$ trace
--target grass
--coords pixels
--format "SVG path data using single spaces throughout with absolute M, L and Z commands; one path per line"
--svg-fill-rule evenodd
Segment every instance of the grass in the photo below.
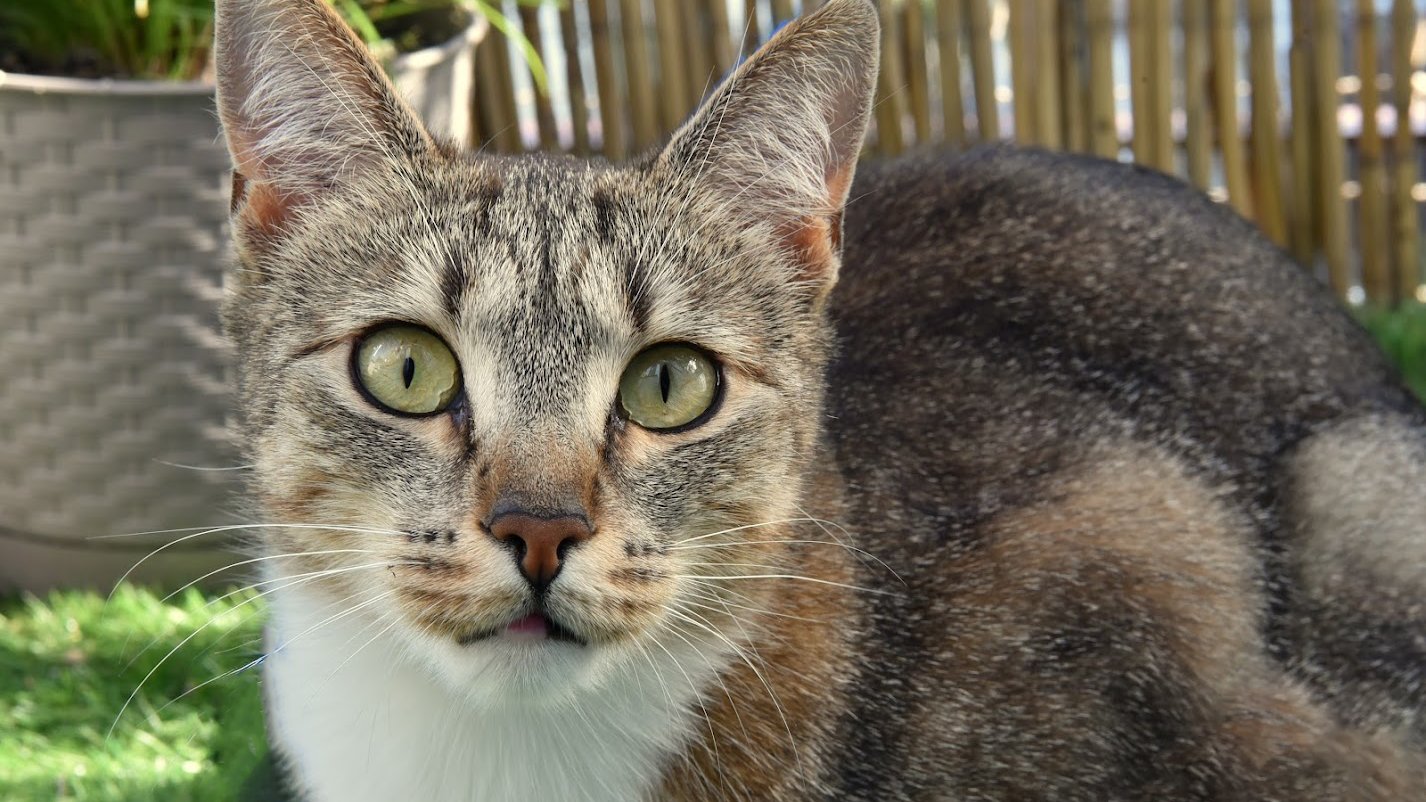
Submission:
M 166 602 L 152 591 L 125 586 L 108 602 L 92 593 L 60 592 L 41 600 L 30 598 L 0 601 L 0 747 L 0 801 L 93 800 L 107 802 L 225 802 L 237 798 L 237 790 L 265 750 L 257 671 L 243 671 L 199 687 L 195 686 L 250 664 L 256 653 L 262 600 L 242 594 L 221 600 L 190 591 Z M 1364 310 L 1362 320 L 1397 361 L 1419 396 L 1426 399 L 1426 305 L 1390 312 Z M 164 655 L 196 630 L 197 634 L 165 661 Z M 115 724 L 116 715 L 136 687 L 139 691 Z
M 244 671 L 194 690 L 199 683 L 249 664 L 258 649 L 259 615 L 255 615 L 256 600 L 247 594 L 214 601 L 193 590 L 164 603 L 153 591 L 125 586 L 108 602 L 92 592 L 57 592 L 44 599 L 12 599 L 0 604 L 0 742 L 0 799 L 10 802 L 37 800 L 94 800 L 134 802 L 221 802 L 231 800 L 266 749 L 256 671 Z M 209 621 L 213 622 L 165 661 L 161 658 L 180 641 Z M 116 723 L 116 716 L 136 687 L 138 691 Z

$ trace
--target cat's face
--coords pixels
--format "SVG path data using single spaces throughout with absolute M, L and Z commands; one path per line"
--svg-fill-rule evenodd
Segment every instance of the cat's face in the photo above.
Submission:
M 726 91 L 657 158 L 621 169 L 548 158 L 510 160 L 458 155 L 429 141 L 326 12 L 305 2 L 260 13 L 219 8 L 220 100 L 238 171 L 234 220 L 239 256 L 224 309 L 239 359 L 243 433 L 255 467 L 254 491 L 267 521 L 284 524 L 265 535 L 275 574 L 319 589 L 336 614 L 364 604 L 361 614 L 403 641 L 450 683 L 474 695 L 551 697 L 644 657 L 652 644 L 719 652 L 736 634 L 731 609 L 757 601 L 758 583 L 734 578 L 787 572 L 776 523 L 803 516 L 798 503 L 819 431 L 822 374 L 830 345 L 822 306 L 836 274 L 840 210 L 865 118 L 866 65 L 833 64 L 851 86 L 824 103 L 853 103 L 851 111 L 810 105 L 777 124 L 838 128 L 772 141 L 760 110 Z M 271 42 L 289 38 L 297 26 L 314 52 L 298 68 Z M 743 84 L 777 95 L 787 91 L 752 67 L 743 70 Z M 808 25 L 782 38 L 805 47 L 826 30 Z

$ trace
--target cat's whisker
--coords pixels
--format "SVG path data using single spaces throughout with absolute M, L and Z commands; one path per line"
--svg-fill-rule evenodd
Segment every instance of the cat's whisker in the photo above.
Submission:
M 745 605 L 731 604 L 724 600 L 689 590 L 685 592 L 689 595 L 709 601 L 714 601 L 756 614 L 818 624 L 828 624 L 835 623 L 822 619 L 816 619 L 768 610 Z M 686 603 L 716 612 L 718 612 L 718 608 L 684 599 Z M 733 618 L 738 618 L 730 612 L 723 611 Z
M 350 654 L 334 669 L 328 674 L 324 681 L 329 682 L 337 673 L 366 648 L 378 639 L 400 623 L 400 619 L 393 619 L 389 623 Z M 375 620 L 378 624 L 381 619 L 379 615 Z
M 742 525 L 681 539 L 673 542 L 669 548 L 681 546 L 693 542 L 751 529 L 782 524 L 813 521 L 806 517 L 792 517 Z
M 793 580 L 838 587 L 874 595 L 896 595 L 888 591 L 881 590 L 807 576 L 791 574 L 707 575 L 672 574 L 673 578 L 689 580 L 709 581 L 756 580 L 779 579 Z
M 366 549 L 332 549 L 327 550 L 287 553 L 266 556 L 248 559 L 232 563 L 216 569 L 186 583 L 162 598 L 160 602 L 166 602 L 185 590 L 201 582 L 218 574 L 235 568 L 267 561 L 279 559 L 330 555 L 335 554 L 374 554 L 379 552 Z
M 120 585 L 136 570 L 148 560 L 167 549 L 192 539 L 217 532 L 261 528 L 309 529 L 395 535 L 404 534 L 396 531 L 354 527 L 321 525 L 315 524 L 243 524 L 213 528 L 187 535 L 164 543 L 151 551 L 126 570 L 116 582 L 105 602 L 110 601 Z
M 651 642 L 662 650 L 667 655 L 674 666 L 684 677 L 705 719 L 709 734 L 710 742 L 716 765 L 721 776 L 723 772 L 717 740 L 716 729 L 711 716 L 702 698 L 701 689 L 694 681 L 677 657 L 657 638 L 651 638 Z M 695 653 L 700 653 L 695 647 Z
M 873 560 L 888 572 L 904 586 L 906 582 L 890 565 L 874 554 L 854 547 L 847 544 L 842 544 L 849 549 L 852 549 L 854 554 L 858 554 L 860 560 L 865 567 L 870 568 L 865 558 Z M 832 521 L 816 518 L 812 518 L 813 523 L 817 525 L 831 539 L 841 544 L 842 540 L 833 533 L 832 528 L 834 528 L 850 538 L 851 534 L 846 527 Z M 810 515 L 807 510 L 800 505 L 794 503 L 795 507 L 805 515 Z
M 736 705 L 735 698 L 722 676 L 721 672 L 715 672 L 714 677 L 723 690 L 725 695 L 728 699 L 730 708 L 734 714 L 744 737 L 749 737 L 746 727 Z M 694 644 L 692 640 L 676 629 L 668 629 L 671 633 L 688 645 L 696 653 L 701 653 L 700 649 Z
M 795 762 L 801 767 L 800 753 L 783 706 L 762 670 L 750 659 L 743 648 L 696 614 L 689 611 L 669 608 L 668 612 L 679 619 L 705 630 L 727 644 L 734 652 L 754 673 L 766 690 L 786 730 L 789 745 L 793 752 Z M 757 662 L 766 664 L 760 656 Z
M 256 467 L 250 464 L 246 465 L 226 466 L 196 466 L 156 459 L 151 460 L 158 464 L 170 467 L 200 472 L 222 472 L 248 470 L 252 470 Z
M 895 577 L 897 573 L 888 565 L 873 554 L 861 548 L 838 541 L 826 541 L 811 539 L 767 539 L 765 540 L 734 540 L 725 542 L 689 545 L 670 546 L 667 550 L 672 551 L 707 549 L 727 549 L 747 545 L 775 545 L 779 544 L 802 545 L 821 545 L 834 546 L 874 561 L 879 564 Z

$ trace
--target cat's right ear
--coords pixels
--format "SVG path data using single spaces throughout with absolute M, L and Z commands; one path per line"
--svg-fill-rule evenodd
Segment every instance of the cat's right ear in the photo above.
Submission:
M 842 214 L 869 119 L 878 70 L 880 26 L 876 9 L 869 0 L 829 0 L 823 7 L 789 24 L 735 71 L 673 138 L 656 162 L 680 180 L 696 182 L 688 191 L 717 198 L 726 212 L 739 216 L 744 230 L 760 230 L 796 262 L 800 277 L 821 302 L 835 282 L 839 266 Z
M 431 138 L 357 38 L 323 0 L 217 0 L 215 11 L 215 46 L 219 111 L 234 168 L 232 214 L 240 241 L 252 246 L 280 236 L 298 210 L 358 171 L 379 169 L 383 162 L 434 149 Z

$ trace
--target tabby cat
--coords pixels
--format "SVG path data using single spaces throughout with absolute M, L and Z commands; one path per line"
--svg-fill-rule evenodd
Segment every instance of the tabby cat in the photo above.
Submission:
M 271 610 L 263 677 L 278 780 L 294 799 L 340 802 L 375 800 L 1404 800 L 1426 795 L 1426 415 L 1349 316 L 1245 221 L 1167 176 L 1117 163 L 1007 148 L 857 167 L 878 65 L 878 12 L 868 0 L 832 0 L 785 29 L 737 70 L 662 150 L 627 165 L 465 153 L 429 135 L 322 0 L 218 0 L 219 106 L 233 160 L 236 257 L 223 312 L 237 354 L 242 428 L 264 521 Z

